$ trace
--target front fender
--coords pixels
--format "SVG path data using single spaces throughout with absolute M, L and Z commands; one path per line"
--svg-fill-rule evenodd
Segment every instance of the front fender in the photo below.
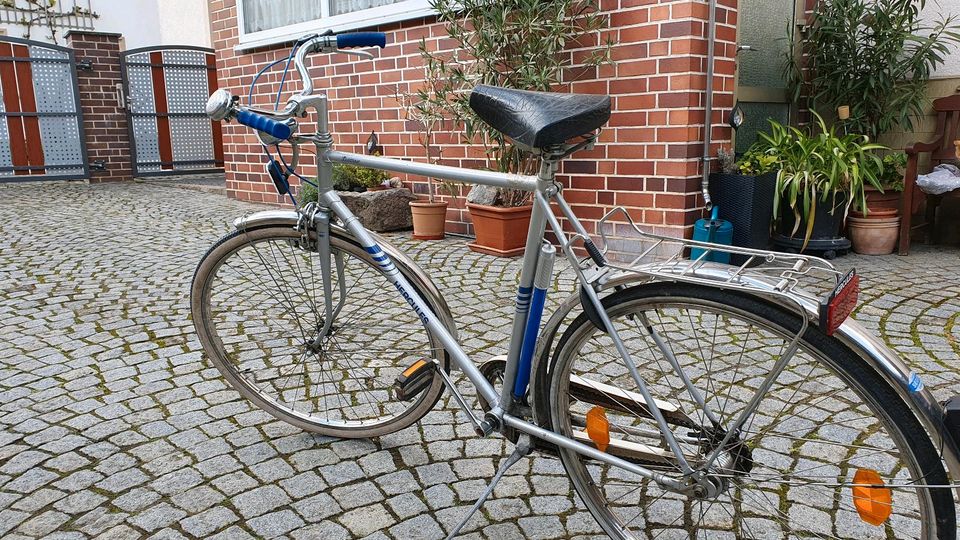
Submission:
M 452 313 L 439 290 L 426 272 L 414 261 L 408 256 L 396 248 L 380 235 L 372 231 L 368 232 L 399 269 L 410 279 L 416 281 L 416 285 L 429 297 L 425 299 L 432 306 L 436 306 L 440 313 L 436 313 L 453 337 L 457 338 L 457 329 Z M 266 210 L 237 218 L 234 222 L 234 227 L 238 230 L 247 230 L 271 226 L 283 226 L 296 227 L 300 215 L 296 211 L 288 210 Z M 336 224 L 330 224 L 331 232 L 352 240 L 352 235 L 344 228 Z
M 852 351 L 860 357 L 892 386 L 932 437 L 935 445 L 941 449 L 941 456 L 954 482 L 960 480 L 960 449 L 944 426 L 942 409 L 929 390 L 917 384 L 918 379 L 898 355 L 856 321 L 849 318 L 833 334 Z M 546 323 L 537 346 L 532 369 L 533 376 L 548 375 L 548 371 L 540 364 L 550 361 L 554 340 L 565 320 L 580 313 L 580 298 L 578 294 L 573 294 L 564 300 Z M 639 272 L 617 272 L 602 283 L 600 292 L 611 291 L 616 287 L 635 285 L 657 281 L 653 276 Z M 808 299 L 797 295 L 792 295 L 795 304 L 784 298 L 772 295 L 762 296 L 764 300 L 777 302 L 795 313 L 799 304 L 812 321 L 817 321 L 819 316 L 818 306 Z M 719 280 L 726 280 L 729 276 L 729 266 L 709 264 L 696 268 L 697 277 L 714 277 Z M 534 400 L 533 418 L 541 425 L 547 420 L 544 412 L 537 410 L 544 404 Z M 771 290 L 777 284 L 752 278 L 750 285 Z M 531 387 L 535 387 L 536 381 L 531 381 Z

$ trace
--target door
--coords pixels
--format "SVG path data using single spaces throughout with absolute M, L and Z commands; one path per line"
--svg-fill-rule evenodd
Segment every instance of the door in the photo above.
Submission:
M 71 49 L 44 43 L 3 36 L 0 40 L 0 183 L 32 180 L 85 178 L 89 172 L 85 148 L 74 53 Z
M 130 128 L 136 174 L 140 176 L 171 174 L 199 173 L 223 170 L 223 155 L 221 127 L 219 122 L 211 122 L 205 113 L 205 104 L 210 94 L 217 89 L 217 83 L 214 52 L 210 49 L 181 46 L 168 46 L 137 49 L 126 52 L 122 57 L 126 93 L 128 124 Z
M 786 125 L 791 121 L 791 105 L 788 98 L 786 79 L 784 72 L 784 61 L 790 49 L 797 8 L 795 0 L 740 0 L 738 14 L 738 75 L 735 97 L 744 115 L 744 121 L 735 134 L 735 148 L 738 153 L 745 152 L 757 139 L 758 132 L 768 131 L 770 118 Z

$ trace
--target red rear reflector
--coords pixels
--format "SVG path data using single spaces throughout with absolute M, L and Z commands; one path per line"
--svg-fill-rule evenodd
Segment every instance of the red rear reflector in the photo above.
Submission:
M 829 335 L 833 334 L 842 324 L 855 308 L 857 303 L 859 291 L 859 277 L 854 269 L 841 279 L 835 288 L 827 298 L 820 303 L 820 328 Z

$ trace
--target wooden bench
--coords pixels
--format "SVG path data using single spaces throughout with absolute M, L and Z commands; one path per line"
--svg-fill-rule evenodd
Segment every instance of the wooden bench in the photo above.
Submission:
M 940 195 L 927 195 L 916 186 L 918 171 L 918 161 L 920 154 L 930 153 L 931 167 L 954 160 L 960 155 L 960 94 L 933 100 L 933 107 L 937 115 L 936 137 L 933 141 L 925 143 L 919 142 L 912 144 L 905 149 L 908 159 L 904 177 L 904 189 L 901 201 L 901 223 L 899 247 L 899 255 L 908 255 L 912 230 L 925 229 L 926 240 L 937 241 L 936 220 L 937 208 L 945 197 L 960 196 L 960 189 Z M 915 224 L 912 217 L 925 196 L 927 204 L 923 221 Z

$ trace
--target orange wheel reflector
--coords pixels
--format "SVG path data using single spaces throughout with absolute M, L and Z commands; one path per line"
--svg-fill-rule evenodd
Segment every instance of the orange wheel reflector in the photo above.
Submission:
M 869 469 L 858 469 L 853 480 L 856 485 L 852 488 L 854 503 L 859 515 L 864 522 L 877 526 L 881 525 L 888 519 L 892 512 L 892 501 L 891 488 L 884 487 L 884 482 L 877 471 Z
M 609 422 L 602 407 L 595 406 L 586 414 L 586 430 L 589 437 L 600 451 L 605 452 L 610 442 L 609 426 Z

